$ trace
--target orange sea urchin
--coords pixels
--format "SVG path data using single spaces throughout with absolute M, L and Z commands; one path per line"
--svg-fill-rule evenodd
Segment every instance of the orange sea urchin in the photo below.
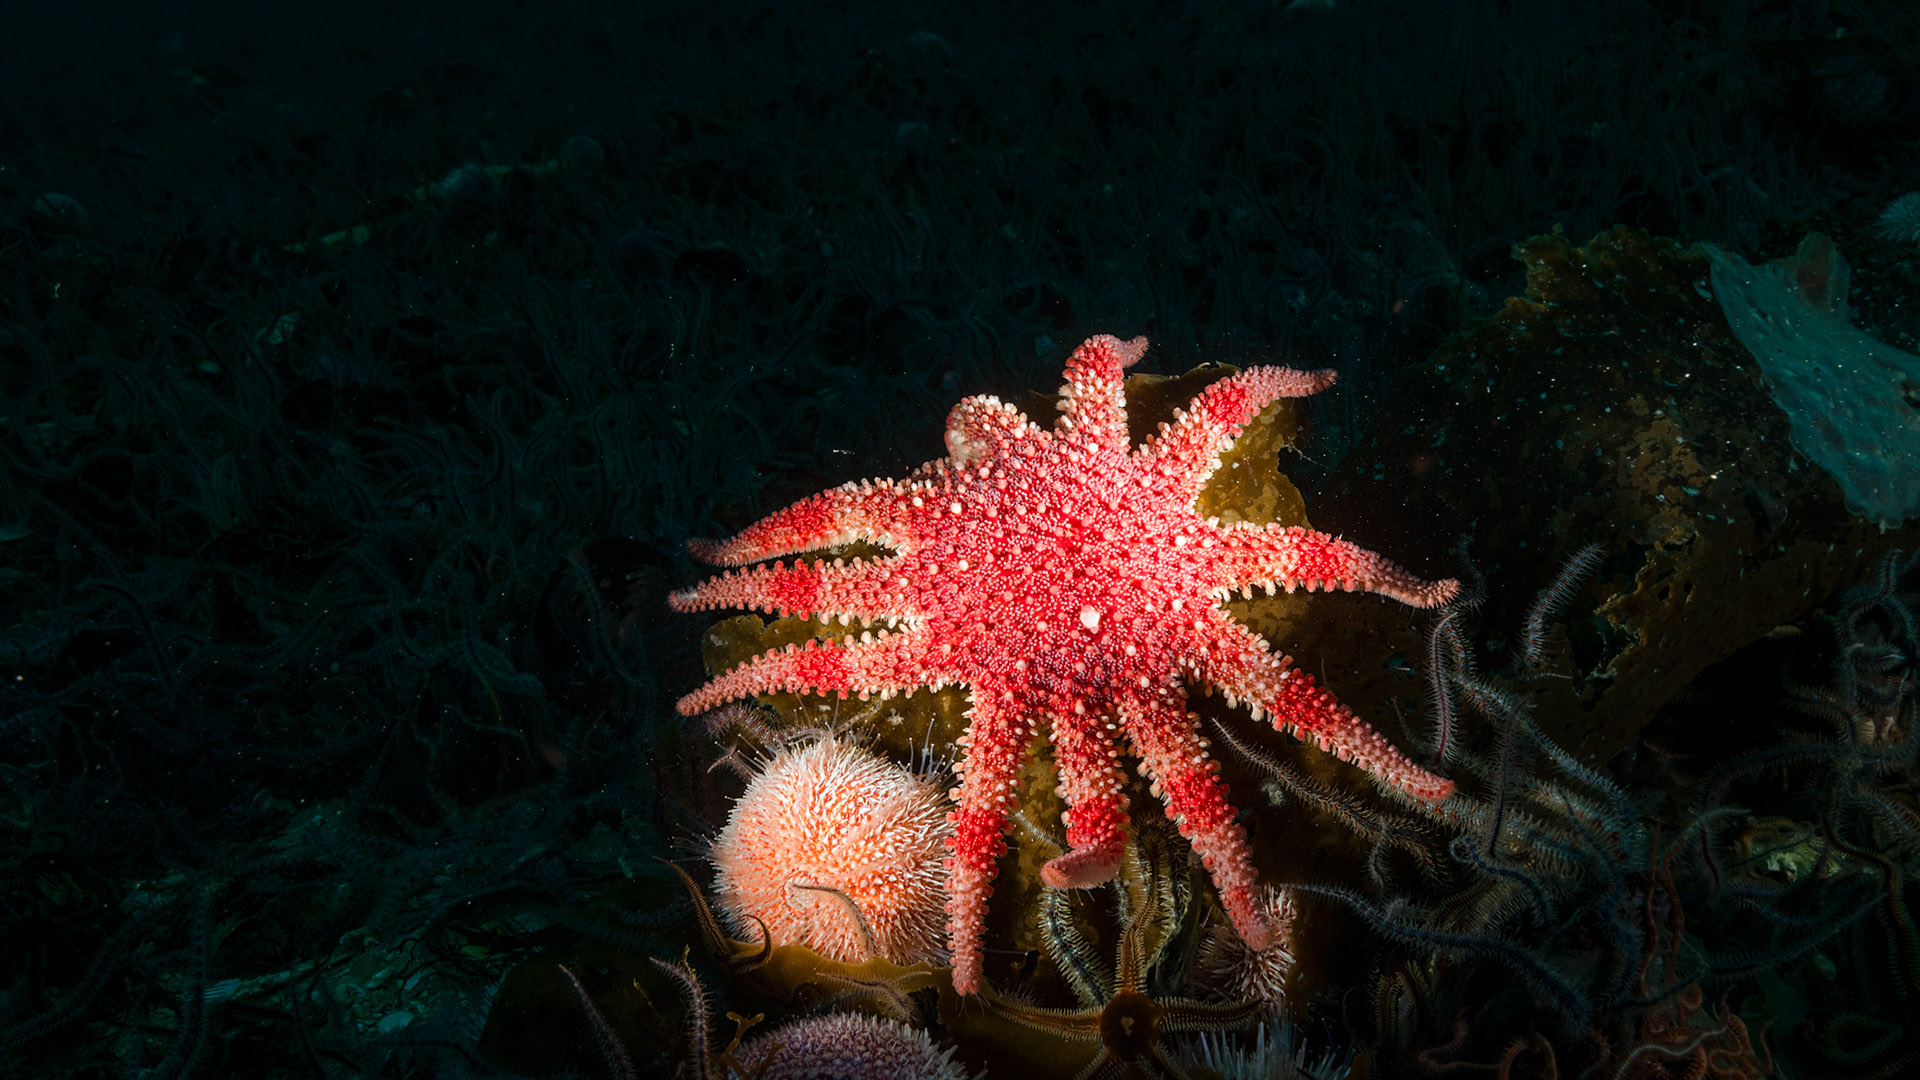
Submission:
M 803 945 L 836 960 L 859 963 L 876 953 L 901 964 L 938 952 L 944 919 L 946 844 L 951 807 L 940 786 L 859 747 L 825 738 L 776 753 L 749 783 L 711 847 L 717 903 L 741 937 L 758 937 L 754 919 L 764 922 L 774 943 Z

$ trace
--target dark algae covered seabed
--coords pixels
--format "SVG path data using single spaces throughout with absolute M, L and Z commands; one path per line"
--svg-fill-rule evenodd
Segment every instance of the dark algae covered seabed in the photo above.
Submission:
M 0 64 L 0 1078 L 1287 1078 L 1810 1078 L 1920 1075 L 1920 321 L 1920 11 L 1907 3 L 1435 4 L 1322 0 L 1100 5 L 482 4 L 62 5 L 8 13 Z

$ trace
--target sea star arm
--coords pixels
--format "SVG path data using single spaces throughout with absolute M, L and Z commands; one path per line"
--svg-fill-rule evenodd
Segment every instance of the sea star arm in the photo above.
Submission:
M 1367 723 L 1361 720 L 1328 691 L 1316 685 L 1312 676 L 1294 668 L 1265 706 L 1276 729 L 1315 739 L 1321 749 L 1364 769 L 1382 783 L 1430 804 L 1443 801 L 1453 793 L 1454 783 L 1417 766 Z
M 950 464 L 966 468 L 991 458 L 1005 456 L 1016 441 L 1036 435 L 1039 431 L 1020 410 L 988 394 L 964 399 L 950 411 L 945 432 Z
M 1220 568 L 1228 589 L 1273 582 L 1290 593 L 1302 586 L 1310 591 L 1338 589 L 1379 593 L 1418 608 L 1432 608 L 1453 599 L 1460 586 L 1456 579 L 1428 581 L 1409 572 L 1379 554 L 1346 541 L 1302 527 L 1271 525 L 1243 525 L 1222 527 L 1219 531 L 1227 549 Z
M 1122 341 L 1110 335 L 1098 335 L 1088 339 L 1071 354 L 1065 368 L 1066 383 L 1061 392 L 1061 417 L 1056 426 L 1061 432 L 1072 432 L 1110 449 L 1125 451 L 1129 446 L 1128 422 L 1124 393 L 1124 370 L 1141 360 L 1149 344 L 1144 336 Z
M 1219 456 L 1264 408 L 1279 398 L 1309 396 L 1334 384 L 1335 374 L 1332 370 L 1304 371 L 1280 367 L 1264 366 L 1251 368 L 1215 382 L 1202 391 L 1175 419 L 1147 442 L 1145 453 L 1169 466 L 1196 494 L 1217 466 Z
M 947 909 L 954 990 L 963 995 L 978 992 L 983 979 L 982 942 L 986 909 L 999 857 L 1008 849 L 1003 835 L 1016 795 L 1016 781 L 1021 761 L 1035 733 L 1027 713 L 1013 696 L 975 687 L 967 731 L 955 741 L 965 750 L 963 760 L 955 766 L 962 779 L 953 794 L 959 808 L 949 817 L 955 829 L 947 844 L 952 853 L 946 867 L 949 874 Z
M 1113 724 L 1087 722 L 1081 715 L 1068 722 L 1058 718 L 1050 725 L 1061 798 L 1067 803 L 1067 842 L 1069 850 L 1046 863 L 1041 869 L 1042 882 L 1053 888 L 1091 888 L 1113 879 L 1124 856 L 1128 805 Z
M 873 693 L 905 692 L 927 684 L 934 676 L 926 662 L 926 642 L 922 631 L 887 632 L 863 632 L 858 640 L 825 643 L 813 640 L 764 653 L 713 679 L 676 703 L 681 715 L 693 715 L 737 699 L 779 692 L 838 692 L 843 699 L 851 691 L 864 698 Z
M 911 618 L 917 614 L 912 597 L 891 585 L 895 578 L 892 559 L 854 561 L 796 561 L 789 565 L 782 561 L 741 571 L 730 571 L 668 596 L 669 605 L 676 611 L 689 612 L 722 608 L 742 608 L 773 613 L 780 616 L 849 615 L 868 620 L 884 617 Z
M 857 481 L 808 497 L 757 521 L 728 540 L 690 540 L 687 547 L 695 557 L 709 563 L 738 566 L 778 556 L 863 540 L 874 541 L 902 551 L 910 549 L 913 538 L 907 534 L 907 514 L 912 494 L 893 481 Z
M 1128 703 L 1122 707 L 1122 720 L 1135 750 L 1153 782 L 1153 793 L 1162 800 L 1167 815 L 1192 845 L 1212 877 L 1226 913 L 1239 936 L 1254 951 L 1266 948 L 1272 937 L 1258 903 L 1255 874 L 1245 836 L 1227 799 L 1225 786 L 1197 728 L 1197 720 L 1186 711 L 1184 699 L 1172 695 L 1147 703 Z
M 1277 729 L 1315 743 L 1320 748 L 1367 771 L 1380 782 L 1426 802 L 1439 802 L 1452 795 L 1453 783 L 1414 764 L 1371 727 L 1284 657 L 1274 657 L 1265 641 L 1217 609 L 1209 614 L 1204 642 L 1193 659 L 1196 676 L 1223 692 L 1231 703 L 1246 702 Z

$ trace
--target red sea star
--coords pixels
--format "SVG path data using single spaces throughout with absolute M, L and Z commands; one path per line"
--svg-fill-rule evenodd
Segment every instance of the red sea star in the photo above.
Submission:
M 723 542 L 693 542 L 695 556 L 728 566 L 857 541 L 883 544 L 899 554 L 884 559 L 774 564 L 726 574 L 670 597 L 677 611 L 739 606 L 785 614 L 896 621 L 898 628 L 768 652 L 710 681 L 677 704 L 683 715 L 769 692 L 899 693 L 960 682 L 972 691 L 948 870 L 948 929 L 956 991 L 979 989 L 984 917 L 1022 757 L 1044 728 L 1053 743 L 1070 849 L 1042 869 L 1050 887 L 1088 887 L 1112 878 L 1122 858 L 1127 807 L 1120 757 L 1123 736 L 1181 832 L 1201 855 L 1236 931 L 1255 950 L 1269 942 L 1246 840 L 1188 707 L 1181 679 L 1188 675 L 1418 799 L 1444 800 L 1454 785 L 1420 768 L 1219 606 L 1218 600 L 1251 586 L 1364 589 L 1424 608 L 1453 598 L 1457 581 L 1423 581 L 1372 552 L 1310 529 L 1202 520 L 1193 507 L 1203 485 L 1245 425 L 1276 398 L 1309 395 L 1332 385 L 1333 373 L 1257 366 L 1210 385 L 1141 448 L 1129 446 L 1123 372 L 1144 354 L 1147 340 L 1097 336 L 1071 354 L 1056 429 L 1044 432 L 1013 407 L 987 396 L 964 399 L 948 415 L 947 455 L 898 480 L 857 481 L 802 500 Z

